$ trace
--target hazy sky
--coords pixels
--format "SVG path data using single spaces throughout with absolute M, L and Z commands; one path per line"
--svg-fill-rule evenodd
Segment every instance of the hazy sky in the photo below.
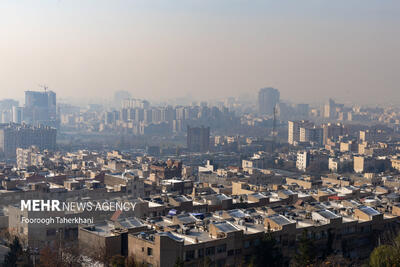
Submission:
M 0 98 L 11 97 L 22 97 L 25 90 L 40 89 L 37 84 L 46 84 L 62 98 L 71 97 L 111 97 L 113 90 L 127 90 L 137 97 L 163 99 L 187 96 L 198 98 L 224 97 L 228 95 L 255 94 L 260 87 L 271 86 L 280 89 L 282 98 L 297 101 L 324 101 L 330 96 L 340 101 L 357 100 L 371 103 L 400 102 L 400 0 L 160 0 L 0 0 Z

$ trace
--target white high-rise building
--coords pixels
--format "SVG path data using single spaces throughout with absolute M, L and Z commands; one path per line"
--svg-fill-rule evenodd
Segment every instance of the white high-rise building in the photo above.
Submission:
M 297 155 L 296 166 L 298 170 L 305 171 L 309 165 L 310 161 L 310 153 L 306 151 L 302 152 L 299 152 Z
M 19 107 L 15 106 L 12 109 L 12 119 L 13 123 L 16 123 L 21 124 L 23 120 L 23 107 Z
M 303 120 L 301 121 L 288 121 L 288 143 L 292 145 L 293 145 L 297 142 L 300 142 L 300 128 L 313 128 L 314 126 L 314 124 L 308 121 Z

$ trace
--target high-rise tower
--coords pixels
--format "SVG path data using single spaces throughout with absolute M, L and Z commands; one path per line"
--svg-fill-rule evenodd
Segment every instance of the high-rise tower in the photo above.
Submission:
M 273 115 L 275 106 L 279 103 L 280 95 L 279 91 L 276 89 L 270 87 L 268 88 L 263 88 L 259 90 L 258 97 L 258 109 L 260 114 L 269 115 Z

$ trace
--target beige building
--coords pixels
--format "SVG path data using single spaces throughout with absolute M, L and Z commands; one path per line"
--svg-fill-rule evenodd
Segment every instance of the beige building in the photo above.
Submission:
M 400 159 L 392 159 L 391 162 L 392 169 L 393 168 L 400 171 Z
M 252 250 L 251 241 L 256 238 L 259 244 L 262 232 L 244 235 L 244 231 L 233 224 L 228 222 L 217 222 L 209 224 L 209 231 L 198 231 L 194 229 L 183 230 L 183 233 L 165 232 L 139 234 L 135 235 L 129 235 L 128 240 L 129 254 L 139 263 L 149 264 L 152 266 L 167 267 L 174 266 L 178 258 L 184 261 L 185 266 L 195 266 L 208 264 L 212 264 L 218 266 L 237 266 L 242 262 L 243 254 L 250 254 Z
M 124 172 L 123 174 L 119 175 L 108 175 L 110 174 L 105 175 L 104 180 L 104 184 L 109 188 L 112 190 L 117 191 L 122 191 L 126 192 L 126 194 L 132 197 L 136 198 L 145 196 L 144 183 L 144 178 L 140 178 L 140 177 L 130 172 Z
M 79 250 L 85 255 L 92 256 L 102 256 L 106 258 L 109 258 L 115 255 L 127 255 L 128 247 L 128 233 L 136 233 L 149 230 L 148 229 L 147 225 L 143 224 L 139 219 L 133 217 L 129 218 L 125 218 L 113 221 L 106 221 L 92 225 L 84 226 L 80 226 L 78 232 Z
M 37 147 L 33 146 L 27 149 L 19 148 L 16 149 L 17 163 L 17 167 L 20 169 L 24 169 L 32 166 L 36 166 L 38 167 L 42 165 L 43 165 L 43 160 L 44 156 L 42 155 Z
M 321 180 L 312 179 L 312 177 L 310 176 L 304 176 L 306 177 L 293 178 L 287 177 L 286 179 L 286 183 L 287 185 L 291 185 L 295 184 L 305 189 L 310 189 L 315 188 L 321 185 Z
M 306 151 L 302 152 L 298 152 L 297 155 L 296 165 L 297 169 L 302 171 L 306 171 L 306 170 L 310 163 L 310 153 Z
M 369 164 L 370 160 L 362 156 L 355 156 L 354 159 L 354 170 L 356 173 L 360 173 L 364 172 L 366 168 Z
M 297 242 L 304 233 L 315 242 L 317 255 L 322 255 L 330 243 L 330 249 L 339 251 L 347 257 L 368 257 L 374 245 L 374 234 L 388 227 L 396 221 L 397 217 L 384 217 L 382 213 L 370 207 L 361 206 L 356 208 L 353 216 L 345 216 L 326 209 L 315 209 L 307 212 L 307 216 L 295 215 L 295 219 L 279 214 L 258 214 L 251 215 L 240 210 L 234 210 L 219 212 L 212 217 L 212 221 L 208 224 L 186 215 L 179 219 L 174 217 L 172 221 L 166 220 L 156 223 L 151 227 L 155 230 L 128 235 L 128 255 L 133 256 L 137 264 L 147 264 L 151 266 L 174 266 L 178 259 L 182 261 L 184 266 L 239 266 L 244 263 L 248 263 L 265 233 L 269 232 L 275 239 L 279 248 L 285 259 L 289 259 L 295 255 Z M 252 223 L 243 218 L 253 217 Z
M 63 217 L 67 216 L 71 218 L 62 211 L 43 211 L 39 212 L 35 211 L 21 211 L 21 208 L 16 206 L 9 206 L 9 224 L 8 228 L 11 235 L 19 237 L 23 244 L 32 248 L 41 248 L 48 245 L 59 245 L 58 242 L 66 242 L 75 240 L 77 235 L 77 224 L 67 224 L 59 223 L 55 220 L 49 220 L 50 218 Z M 41 220 L 44 222 L 29 223 L 24 218 L 34 220 Z M 48 220 L 49 224 L 46 220 Z
M 308 121 L 303 121 L 288 121 L 288 143 L 292 145 L 293 145 L 300 141 L 300 128 L 311 128 L 315 125 L 314 124 Z
M 333 174 L 329 174 L 325 176 L 322 176 L 321 178 L 323 187 L 324 186 L 332 186 L 336 185 L 343 186 L 348 186 L 352 184 L 351 180 L 349 178 L 340 176 L 341 175 Z

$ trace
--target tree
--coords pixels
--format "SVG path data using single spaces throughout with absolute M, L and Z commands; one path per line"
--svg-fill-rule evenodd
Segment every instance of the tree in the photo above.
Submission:
M 121 255 L 114 255 L 110 260 L 110 266 L 115 267 L 125 267 L 125 257 Z
M 316 257 L 316 249 L 314 243 L 307 235 L 307 231 L 303 231 L 302 235 L 298 243 L 298 250 L 294 258 L 294 265 L 299 267 L 303 267 L 310 266 L 315 263 Z
M 19 260 L 19 266 L 26 267 L 30 267 L 34 265 L 33 262 L 31 250 L 28 247 L 26 250 L 22 252 L 22 255 Z
M 210 267 L 212 262 L 210 258 L 211 257 L 206 257 L 203 262 L 203 266 L 206 267 Z
M 319 161 L 314 161 L 310 163 L 309 167 L 307 167 L 306 172 L 312 174 L 319 174 L 322 172 L 326 172 L 329 170 L 328 167 L 328 162 L 324 161 L 321 161 L 317 160 Z
M 48 267 L 59 266 L 60 264 L 59 260 L 58 259 L 58 252 L 59 251 L 55 250 L 49 246 L 45 246 L 40 252 L 40 261 L 39 266 L 42 267 Z
M 99 262 L 105 264 L 103 265 L 107 266 L 110 260 L 110 257 L 107 252 L 105 246 L 101 244 L 96 247 L 96 249 L 92 249 L 89 251 L 88 249 L 84 249 L 83 252 L 83 253 L 87 255 L 92 259 Z
M 0 239 L 2 239 L 8 242 L 10 242 L 11 237 L 11 233 L 10 233 L 9 229 L 4 229 L 0 231 Z
M 389 266 L 400 266 L 400 235 L 397 235 L 397 237 L 393 238 L 392 234 L 391 236 L 385 236 L 387 237 L 383 239 L 385 240 L 386 238 L 386 244 L 381 245 L 375 248 L 370 255 L 369 260 L 369 264 L 371 267 L 382 266 L 382 267 Z
M 133 256 L 134 255 L 131 255 L 127 257 L 125 261 L 125 266 L 128 267 L 135 267 L 137 266 L 135 262 L 135 260 Z
M 175 265 L 174 263 L 174 267 L 183 267 L 184 265 L 183 259 L 182 261 L 179 256 L 176 260 Z
M 283 266 L 283 260 L 282 255 L 279 248 L 277 247 L 277 243 L 270 233 L 266 233 L 262 239 L 260 243 L 255 250 L 255 252 L 251 260 L 251 265 L 256 267 L 260 266 L 270 267 L 274 267 Z
M 76 246 L 67 246 L 63 248 L 62 251 L 61 256 L 62 254 L 61 260 L 64 265 L 70 267 L 79 267 L 81 266 L 83 261 L 82 258 L 81 254 L 78 247 Z
M 360 266 L 361 264 L 356 261 L 353 261 L 349 259 L 345 258 L 340 255 L 331 255 L 326 258 L 326 259 L 318 261 L 317 263 L 312 266 L 315 267 L 332 267 L 351 266 Z
M 5 257 L 4 262 L 4 266 L 8 267 L 12 267 L 17 266 L 17 262 L 19 258 L 22 254 L 23 253 L 21 244 L 18 237 L 15 237 L 11 245 L 10 246 L 10 250 L 6 256 Z
M 330 228 L 328 231 L 328 235 L 327 244 L 326 248 L 323 253 L 323 257 L 326 258 L 327 256 L 332 254 L 333 250 L 332 245 L 335 237 L 334 232 L 333 234 Z
M 376 247 L 373 251 L 370 256 L 369 263 L 371 267 L 384 267 L 399 266 L 400 262 L 399 252 L 394 246 L 390 245 L 383 245 Z

